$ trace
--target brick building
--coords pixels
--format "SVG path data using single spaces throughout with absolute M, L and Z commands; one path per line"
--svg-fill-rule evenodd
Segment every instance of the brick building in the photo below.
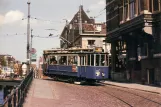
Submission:
M 68 23 L 67 23 L 62 32 L 61 36 L 62 40 L 60 46 L 62 48 L 78 47 L 85 48 L 90 48 L 94 46 L 101 47 L 103 47 L 105 50 L 105 43 L 103 41 L 106 37 L 106 24 L 104 23 L 97 23 L 96 24 L 95 19 L 91 18 L 88 17 L 83 8 L 81 5 L 79 11 L 75 14 L 72 20 Z M 110 44 L 106 44 L 107 46 L 107 51 L 110 52 Z M 67 40 L 68 42 L 65 41 Z
M 6 64 L 6 66 L 8 66 L 12 67 L 15 62 L 16 62 L 15 58 L 11 55 L 5 54 L 7 55 L 0 55 L 0 63 L 2 64 L 3 59 L 4 60 Z
M 121 73 L 123 74 L 122 78 L 126 79 L 127 75 L 130 75 L 130 80 L 132 81 L 139 82 L 143 80 L 144 80 L 149 84 L 161 84 L 161 20 L 160 22 L 161 16 L 161 4 L 160 0 L 106 0 L 107 25 L 107 43 L 111 43 L 112 64 L 112 71 L 116 73 Z M 114 76 L 112 77 L 116 79 L 120 77 Z

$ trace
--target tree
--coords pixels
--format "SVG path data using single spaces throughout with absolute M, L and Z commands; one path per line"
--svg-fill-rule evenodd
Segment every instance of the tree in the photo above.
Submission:
M 6 59 L 5 61 L 5 57 L 3 57 L 1 61 L 1 65 L 4 66 L 8 65 L 7 64 Z

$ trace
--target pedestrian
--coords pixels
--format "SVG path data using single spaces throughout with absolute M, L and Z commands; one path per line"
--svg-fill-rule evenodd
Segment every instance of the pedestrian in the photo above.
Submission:
M 39 75 L 39 69 L 37 69 L 37 78 L 41 77 Z
M 35 78 L 38 78 L 39 76 L 38 71 L 39 70 L 35 69 Z
M 19 74 L 17 73 L 19 73 L 19 69 L 18 62 L 15 62 L 14 67 L 14 77 L 16 77 L 17 78 Z
M 19 67 L 19 77 L 22 77 L 22 71 L 23 73 L 22 68 L 22 64 L 20 64 Z
M 27 64 L 23 63 L 22 64 L 22 76 L 25 77 L 27 73 Z
M 34 78 L 37 78 L 37 69 L 35 67 L 34 72 Z

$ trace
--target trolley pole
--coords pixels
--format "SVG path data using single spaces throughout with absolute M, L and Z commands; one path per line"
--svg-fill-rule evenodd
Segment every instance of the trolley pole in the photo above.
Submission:
M 30 40 L 30 3 L 31 5 L 30 0 L 28 0 L 27 5 L 28 3 L 28 16 L 27 29 L 27 75 L 29 73 L 30 67 L 30 42 L 29 44 Z

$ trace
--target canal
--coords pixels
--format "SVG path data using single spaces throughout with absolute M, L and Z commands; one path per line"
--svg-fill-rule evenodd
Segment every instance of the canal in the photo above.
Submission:
M 3 103 L 5 100 L 8 94 L 10 94 L 11 90 L 15 87 L 13 86 L 0 85 L 0 105 L 3 104 Z

